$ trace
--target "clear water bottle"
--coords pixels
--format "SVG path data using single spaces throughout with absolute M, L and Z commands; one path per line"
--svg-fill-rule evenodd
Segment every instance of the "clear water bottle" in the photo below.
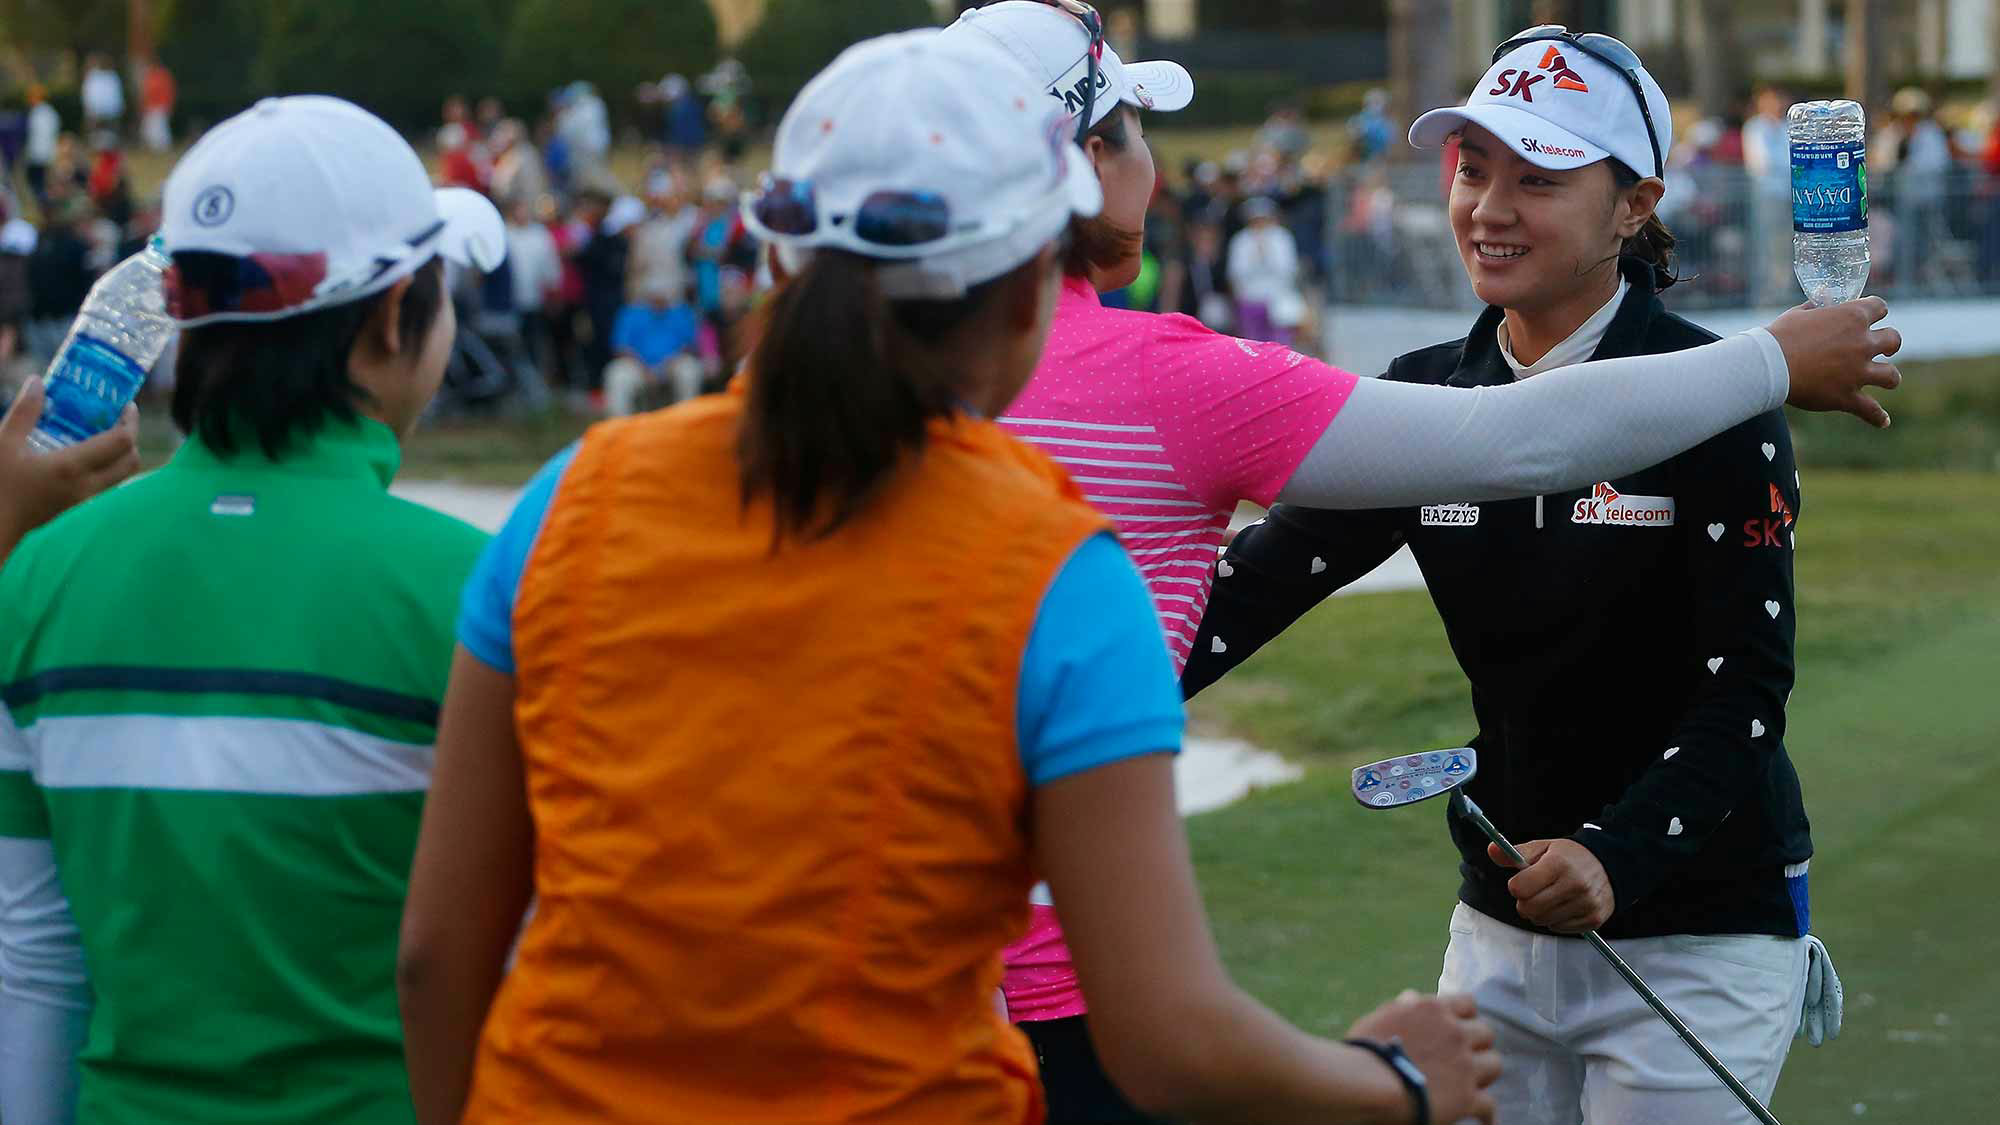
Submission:
M 33 448 L 47 452 L 79 442 L 111 428 L 143 385 L 149 371 L 176 335 L 176 328 L 166 309 L 162 277 L 172 262 L 157 236 L 139 253 L 111 268 L 92 288 L 45 376 L 46 402 L 41 420 L 28 439 Z
M 1866 128 L 1862 106 L 1851 100 L 1794 103 L 1788 114 L 1793 200 L 1795 275 L 1810 300 L 1817 304 L 1839 303 L 1860 296 L 1871 269 L 1867 224 Z

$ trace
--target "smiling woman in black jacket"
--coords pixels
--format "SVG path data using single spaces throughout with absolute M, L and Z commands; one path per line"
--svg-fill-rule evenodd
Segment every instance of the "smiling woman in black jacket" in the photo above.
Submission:
M 1502 1125 L 1749 1120 L 1743 1108 L 1590 949 L 1570 936 L 1597 927 L 1751 1089 L 1768 1101 L 1804 1005 L 1836 1004 L 1837 985 L 1806 987 L 1813 960 L 1832 978 L 1809 928 L 1806 869 L 1812 849 L 1798 781 L 1782 742 L 1794 668 L 1793 536 L 1802 505 L 1786 419 L 1772 410 L 1664 463 L 1575 492 L 1520 500 L 1339 513 L 1279 506 L 1229 548 L 1182 683 L 1191 697 L 1340 586 L 1368 572 L 1406 543 L 1412 546 L 1472 689 L 1482 767 L 1470 791 L 1530 860 L 1526 870 L 1507 870 L 1475 829 L 1452 823 L 1464 875 L 1440 987 L 1472 993 L 1500 1033 L 1506 1073 L 1495 1088 Z M 1459 143 L 1449 214 L 1466 270 L 1486 308 L 1466 338 L 1409 353 L 1390 365 L 1388 380 L 1470 387 L 1501 385 L 1589 359 L 1679 351 L 1717 338 L 1664 309 L 1655 291 L 1670 284 L 1672 237 L 1656 217 L 1671 121 L 1665 97 L 1623 43 L 1547 28 L 1504 43 L 1470 104 L 1427 113 L 1411 130 L 1413 144 Z

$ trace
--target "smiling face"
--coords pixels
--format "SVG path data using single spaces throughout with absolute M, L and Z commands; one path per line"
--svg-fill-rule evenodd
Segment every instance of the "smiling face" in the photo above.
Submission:
M 1523 312 L 1564 305 L 1599 294 L 1615 283 L 1615 262 L 1623 237 L 1644 223 L 1627 191 L 1618 191 L 1607 161 L 1565 171 L 1545 170 L 1527 162 L 1488 131 L 1469 122 L 1463 132 L 1449 203 L 1451 226 L 1468 276 L 1479 298 L 1485 303 Z

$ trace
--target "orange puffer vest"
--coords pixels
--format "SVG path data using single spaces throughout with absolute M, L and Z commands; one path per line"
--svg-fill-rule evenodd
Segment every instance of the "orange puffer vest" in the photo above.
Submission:
M 537 909 L 485 1026 L 466 1122 L 715 1125 L 840 1122 L 1025 1125 L 1043 1115 L 1031 1052 L 994 1006 L 1002 946 L 1025 928 L 1031 872 L 1026 783 L 1016 739 L 1016 689 L 1025 646 L 1045 590 L 1077 545 L 1107 526 L 1052 463 L 983 420 L 933 421 L 924 454 L 907 462 L 862 515 L 828 539 L 772 547 L 770 503 L 741 507 L 734 452 L 744 397 L 732 394 L 594 428 L 566 472 L 529 563 L 516 604 L 517 722 L 536 834 Z

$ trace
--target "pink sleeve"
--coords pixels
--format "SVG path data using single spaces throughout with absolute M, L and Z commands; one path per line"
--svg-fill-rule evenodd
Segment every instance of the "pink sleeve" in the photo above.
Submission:
M 1248 341 L 1216 333 L 1190 317 L 1165 316 L 1144 353 L 1143 370 L 1161 440 L 1187 488 L 1214 510 L 1228 510 L 1246 499 L 1268 507 L 1351 395 L 1358 377 L 1277 344 Z

